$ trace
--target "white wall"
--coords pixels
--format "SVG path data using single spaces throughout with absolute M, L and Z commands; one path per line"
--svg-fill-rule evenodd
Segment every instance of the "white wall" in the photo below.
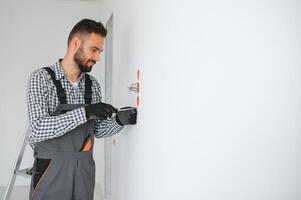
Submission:
M 54 63 L 59 58 L 63 57 L 66 51 L 68 35 L 75 23 L 84 18 L 91 18 L 95 20 L 99 20 L 100 10 L 100 5 L 99 1 L 89 1 L 85 2 L 75 1 L 65 1 L 47 0 L 41 1 L 37 0 L 21 1 L 2 1 L 0 3 L 0 15 L 1 33 L 0 42 L 1 46 L 0 55 L 1 59 L 0 88 L 1 93 L 0 116 L 1 131 L 0 150 L 1 161 L 0 180 L 0 186 L 6 186 L 8 182 L 27 120 L 26 97 L 26 87 L 29 76 L 32 71 L 41 67 Z M 97 140 L 95 148 L 95 158 L 98 165 L 97 172 L 97 181 L 100 182 L 103 176 L 103 172 L 100 166 L 103 166 L 103 140 Z M 22 166 L 26 167 L 32 166 L 32 152 L 28 145 Z M 103 70 L 98 63 L 94 68 L 92 74 L 98 78 L 101 84 L 103 81 Z M 30 179 L 20 178 L 17 179 L 17 185 L 28 185 Z
M 300 106 L 301 98 L 300 65 L 301 39 L 300 35 L 301 27 L 301 4 L 297 1 L 228 1 L 218 0 L 212 1 L 144 0 L 103 0 L 101 8 L 102 21 L 106 21 L 112 11 L 114 16 L 114 100 L 116 105 L 134 104 L 133 99 L 126 90 L 127 83 L 131 83 L 137 66 L 141 67 L 141 104 L 137 126 L 126 129 L 124 133 L 116 136 L 116 144 L 113 148 L 113 183 L 112 190 L 113 200 L 151 200 L 181 199 L 252 200 L 299 199 L 301 195 L 301 165 Z

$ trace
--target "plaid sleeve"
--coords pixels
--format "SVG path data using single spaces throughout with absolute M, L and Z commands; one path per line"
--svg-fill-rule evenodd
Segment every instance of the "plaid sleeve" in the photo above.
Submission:
M 96 138 L 107 137 L 111 136 L 118 133 L 119 132 L 123 129 L 123 126 L 120 126 L 116 121 L 115 117 L 113 117 L 106 120 L 100 121 L 102 120 L 96 120 L 96 122 L 94 128 L 94 133 Z M 92 90 L 95 101 L 94 103 L 101 102 L 102 99 L 101 88 L 99 84 L 95 78 L 91 76 L 91 78 L 93 81 Z
M 95 128 L 95 136 L 96 138 L 107 137 L 111 136 L 115 134 L 116 134 L 123 129 L 123 126 L 121 126 L 116 122 L 115 117 L 105 120 L 101 121 L 97 120 L 97 121 L 94 128 Z
M 49 98 L 47 86 L 48 82 L 46 77 L 39 70 L 32 73 L 30 79 L 28 83 L 27 92 L 27 105 L 28 109 L 29 121 L 31 132 L 29 139 L 29 144 L 33 147 L 35 143 L 51 139 L 57 137 L 61 136 L 71 130 L 87 121 L 85 115 L 85 111 L 83 107 L 73 110 L 57 116 L 50 116 L 49 111 L 48 104 Z

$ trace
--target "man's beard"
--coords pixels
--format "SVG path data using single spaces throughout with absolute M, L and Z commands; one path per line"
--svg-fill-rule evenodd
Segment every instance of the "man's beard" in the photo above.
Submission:
M 75 53 L 74 58 L 75 63 L 77 64 L 81 72 L 90 72 L 92 69 L 93 64 L 91 67 L 89 67 L 87 65 L 88 63 L 92 61 L 95 65 L 96 62 L 93 60 L 88 60 L 85 64 L 85 59 L 83 51 L 83 47 L 81 46 L 77 52 Z

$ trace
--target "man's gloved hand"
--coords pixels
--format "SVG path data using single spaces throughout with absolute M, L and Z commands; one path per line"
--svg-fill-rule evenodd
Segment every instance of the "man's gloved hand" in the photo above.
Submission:
M 95 119 L 104 120 L 112 116 L 113 113 L 117 113 L 118 110 L 111 105 L 100 102 L 101 103 L 92 104 L 85 106 L 86 114 L 87 119 Z
M 137 118 L 137 109 L 133 107 L 123 107 L 125 108 L 121 108 L 117 113 L 116 118 L 117 123 L 122 126 L 126 125 L 135 124 L 136 124 Z

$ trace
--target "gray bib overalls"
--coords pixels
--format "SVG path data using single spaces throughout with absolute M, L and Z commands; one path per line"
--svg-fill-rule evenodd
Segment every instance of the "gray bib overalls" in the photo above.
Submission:
M 68 132 L 62 136 L 41 142 L 35 143 L 34 156 L 35 158 L 31 182 L 30 197 L 31 200 L 93 200 L 94 189 L 95 185 L 95 165 L 92 153 L 93 151 L 94 136 L 93 132 L 95 120 L 89 120 L 85 123 Z M 83 106 L 82 104 L 67 104 L 66 99 L 66 94 L 61 84 L 60 80 L 56 80 L 54 71 L 50 68 L 45 68 L 50 75 L 55 86 L 56 86 L 58 97 L 60 103 L 57 110 L 53 115 L 56 116 Z M 92 94 L 91 86 L 92 84 L 91 80 L 88 74 L 85 74 L 85 104 L 91 104 Z

